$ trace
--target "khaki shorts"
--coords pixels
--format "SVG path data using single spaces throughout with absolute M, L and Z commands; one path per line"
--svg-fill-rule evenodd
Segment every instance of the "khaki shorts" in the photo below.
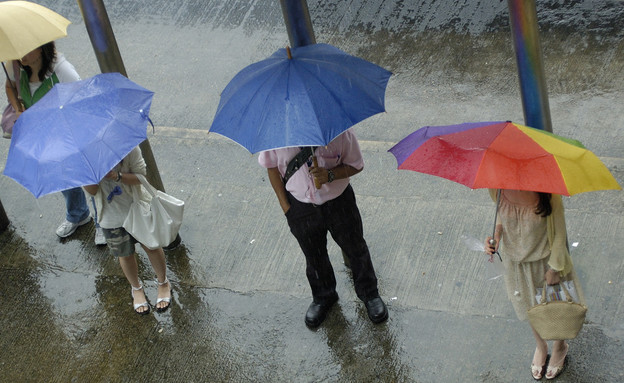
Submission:
M 139 242 L 127 232 L 122 226 L 118 228 L 110 229 L 103 228 L 103 233 L 105 238 L 111 254 L 117 257 L 123 257 L 135 254 L 135 244 Z

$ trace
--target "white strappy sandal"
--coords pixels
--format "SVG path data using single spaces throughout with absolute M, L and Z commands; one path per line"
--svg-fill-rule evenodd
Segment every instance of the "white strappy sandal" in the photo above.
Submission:
M 170 306 L 171 298 L 171 285 L 169 285 L 169 292 L 170 296 L 165 298 L 159 298 L 157 299 L 155 308 L 157 312 L 161 313 L 166 311 Z M 169 284 L 169 282 L 168 278 L 165 278 L 165 281 L 161 282 L 158 282 L 158 280 L 155 281 L 158 287 L 159 286 L 163 286 L 167 284 Z M 168 304 L 167 305 L 163 307 L 159 307 L 158 305 L 160 302 L 164 302 Z
M 145 302 L 137 304 L 133 304 L 134 310 L 137 314 L 142 315 L 147 315 L 150 311 L 150 306 L 149 304 L 146 300 Z M 143 284 L 141 283 L 139 287 L 135 288 L 135 287 L 131 285 L 131 294 L 134 301 L 134 292 L 137 291 L 143 290 Z M 140 312 L 139 310 L 138 312 L 137 310 L 142 307 L 146 307 L 148 309 Z

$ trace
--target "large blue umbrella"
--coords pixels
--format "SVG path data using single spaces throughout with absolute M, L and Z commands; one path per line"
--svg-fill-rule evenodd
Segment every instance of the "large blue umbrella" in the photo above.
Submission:
M 80 81 L 56 84 L 47 94 L 21 115 L 14 126 L 12 138 L 4 173 L 22 185 L 36 197 L 54 192 L 91 184 L 96 184 L 135 147 L 147 138 L 147 127 L 149 110 L 153 93 L 131 81 L 119 73 L 105 73 Z
M 371 116 L 384 111 L 384 94 L 391 72 L 372 63 L 350 55 L 333 46 L 325 44 L 313 44 L 291 49 L 280 49 L 268 58 L 244 68 L 230 82 L 224 90 L 210 131 L 232 139 L 253 153 L 282 147 L 301 146 L 324 146 L 351 126 Z

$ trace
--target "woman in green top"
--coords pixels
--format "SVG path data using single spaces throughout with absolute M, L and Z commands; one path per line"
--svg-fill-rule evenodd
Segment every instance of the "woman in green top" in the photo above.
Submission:
M 80 77 L 73 66 L 66 60 L 62 54 L 57 54 L 54 42 L 50 42 L 35 49 L 24 56 L 19 62 L 20 69 L 18 89 L 21 100 L 17 98 L 11 88 L 11 84 L 7 80 L 6 91 L 8 99 L 15 109 L 18 117 L 21 113 L 19 106 L 20 101 L 26 109 L 32 106 L 40 99 L 57 83 L 79 81 Z M 86 199 L 81 187 L 62 191 L 66 204 L 66 217 L 64 222 L 57 228 L 56 233 L 59 237 L 64 238 L 74 233 L 78 227 L 87 223 L 91 220 L 90 214 Z M 96 228 L 96 244 L 106 244 L 101 231 Z M 17 76 L 12 72 L 13 65 L 8 65 L 9 79 L 14 82 Z

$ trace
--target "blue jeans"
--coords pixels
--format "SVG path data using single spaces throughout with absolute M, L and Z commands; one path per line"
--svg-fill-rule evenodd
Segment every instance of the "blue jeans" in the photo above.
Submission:
M 87 218 L 90 214 L 85 195 L 81 187 L 70 189 L 62 191 L 63 196 L 64 195 L 66 203 L 66 217 L 67 221 L 75 224 Z

